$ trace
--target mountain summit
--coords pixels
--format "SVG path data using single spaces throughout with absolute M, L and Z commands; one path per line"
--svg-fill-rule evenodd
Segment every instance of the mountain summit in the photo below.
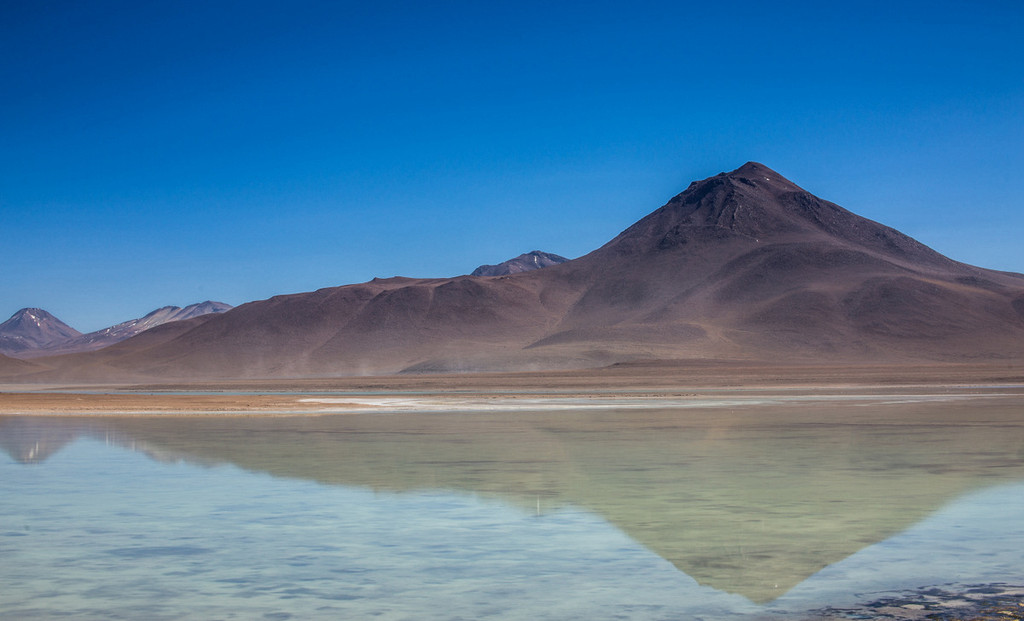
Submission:
M 0 352 L 7 354 L 18 354 L 24 351 L 46 347 L 81 335 L 81 333 L 63 322 L 45 310 L 37 308 L 22 308 L 0 325 Z
M 393 278 L 256 301 L 221 314 L 167 324 L 96 353 L 43 359 L 53 378 L 233 378 L 576 368 L 639 360 L 694 359 L 818 362 L 1021 360 L 1024 356 L 1024 276 L 980 268 L 953 261 L 901 233 L 813 195 L 763 165 L 750 162 L 736 170 L 696 182 L 597 250 L 572 261 L 496 278 L 468 276 L 432 279 Z
M 933 262 L 949 266 L 950 260 L 896 230 L 856 215 L 833 203 L 818 198 L 762 164 L 749 162 L 736 170 L 691 183 L 687 190 L 672 198 L 667 204 L 630 227 L 606 246 L 621 252 L 642 252 L 661 251 L 695 242 L 710 241 L 720 243 L 731 238 L 756 242 L 807 241 L 815 239 L 857 247 L 865 251 L 889 255 L 898 260 Z
M 472 272 L 471 276 L 498 276 L 518 273 L 540 269 L 563 263 L 570 259 L 554 254 L 535 250 L 495 265 L 481 265 Z

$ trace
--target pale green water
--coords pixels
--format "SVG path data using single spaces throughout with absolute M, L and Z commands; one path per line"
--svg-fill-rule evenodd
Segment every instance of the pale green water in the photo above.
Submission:
M 1024 400 L 1011 395 L 944 402 L 888 399 L 829 404 L 820 401 L 727 408 L 497 414 L 471 413 L 259 418 L 0 418 L 0 596 L 0 619 L 172 619 L 654 619 L 801 618 L 809 610 L 864 600 L 882 591 L 941 584 L 1024 583 Z

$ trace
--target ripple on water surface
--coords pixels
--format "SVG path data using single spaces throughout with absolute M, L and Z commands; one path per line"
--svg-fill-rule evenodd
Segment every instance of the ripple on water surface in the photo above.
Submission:
M 648 619 L 800 617 L 804 611 L 851 605 L 879 593 L 950 583 L 1024 582 L 1024 423 L 1018 402 L 982 399 L 966 403 L 894 403 L 866 414 L 859 400 L 824 408 L 820 403 L 751 406 L 750 411 L 680 410 L 538 413 L 501 417 L 473 413 L 261 419 L 60 419 L 0 418 L 0 445 L 12 458 L 0 461 L 0 616 L 7 618 L 353 618 Z

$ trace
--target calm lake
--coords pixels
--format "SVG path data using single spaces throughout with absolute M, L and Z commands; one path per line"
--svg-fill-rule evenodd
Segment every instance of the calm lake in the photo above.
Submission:
M 0 618 L 9 619 L 729 619 L 811 619 L 825 609 L 838 618 L 866 618 L 843 610 L 904 590 L 936 587 L 956 590 L 994 584 L 1024 585 L 1024 399 L 1018 390 L 945 394 L 860 395 L 855 399 L 737 399 L 685 408 L 422 413 L 263 417 L 0 417 Z

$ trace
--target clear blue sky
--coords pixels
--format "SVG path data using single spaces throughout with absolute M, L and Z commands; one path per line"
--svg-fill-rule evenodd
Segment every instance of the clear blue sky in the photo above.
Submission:
M 0 321 L 25 305 L 43 307 L 84 332 L 136 317 L 159 306 L 213 299 L 233 303 L 394 275 L 453 276 L 536 248 L 575 258 L 595 248 L 696 180 L 758 160 L 818 195 L 914 236 L 953 258 L 991 268 L 1024 272 L 1024 3 L 1018 0 L 969 2 L 529 2 L 187 2 L 3 0 L 0 14 Z

